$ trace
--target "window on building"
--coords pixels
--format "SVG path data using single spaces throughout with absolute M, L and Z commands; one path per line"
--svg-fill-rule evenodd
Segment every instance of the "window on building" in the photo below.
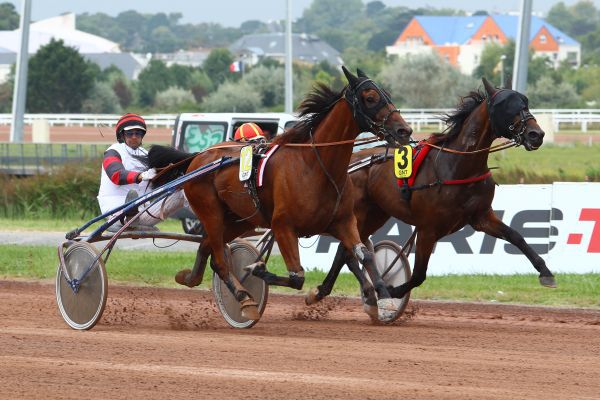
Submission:
M 540 43 L 546 43 L 547 41 L 546 35 L 540 35 Z

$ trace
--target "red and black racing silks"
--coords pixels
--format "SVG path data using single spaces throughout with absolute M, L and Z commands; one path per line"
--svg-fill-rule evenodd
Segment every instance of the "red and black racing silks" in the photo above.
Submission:
M 103 164 L 103 168 L 112 182 L 117 185 L 123 185 L 137 183 L 137 176 L 141 173 L 139 172 L 126 170 L 122 162 L 122 159 L 119 153 L 115 150 L 109 149 L 104 153 Z

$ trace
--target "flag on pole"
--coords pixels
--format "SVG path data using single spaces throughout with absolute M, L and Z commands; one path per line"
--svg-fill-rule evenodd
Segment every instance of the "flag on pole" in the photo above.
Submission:
M 231 63 L 229 67 L 229 71 L 232 72 L 242 72 L 243 64 L 242 66 L 242 61 L 236 61 L 232 63 Z

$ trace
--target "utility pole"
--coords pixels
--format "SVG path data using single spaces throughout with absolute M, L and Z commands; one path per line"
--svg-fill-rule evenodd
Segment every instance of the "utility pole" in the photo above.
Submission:
M 521 12 L 519 18 L 519 24 L 517 34 L 516 51 L 514 63 L 514 68 L 512 85 L 512 89 L 526 94 L 527 82 L 528 58 L 528 51 L 530 32 L 532 5 L 533 0 L 521 0 Z
M 285 113 L 293 113 L 293 86 L 292 63 L 292 4 L 291 6 L 292 0 L 287 0 L 287 18 L 285 40 Z
M 16 71 L 13 94 L 12 115 L 12 121 L 10 135 L 10 142 L 24 142 L 23 122 L 26 101 L 27 81 L 29 32 L 30 26 L 31 4 L 31 0 L 22 0 L 22 5 L 20 22 L 21 40 L 19 52 L 16 62 Z

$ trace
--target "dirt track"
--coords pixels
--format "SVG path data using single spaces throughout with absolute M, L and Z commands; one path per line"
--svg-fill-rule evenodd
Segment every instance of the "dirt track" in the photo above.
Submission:
M 574 310 L 452 303 L 412 302 L 408 314 L 413 316 L 391 326 L 372 326 L 356 299 L 330 298 L 323 307 L 306 308 L 301 297 L 272 295 L 261 322 L 251 329 L 242 331 L 229 328 L 218 314 L 210 292 L 187 289 L 177 290 L 110 286 L 107 308 L 99 325 L 89 332 L 76 332 L 67 327 L 58 314 L 51 284 L 0 281 L 0 398 L 51 398 L 238 399 L 321 399 L 325 398 L 396 399 L 600 399 L 600 311 Z

